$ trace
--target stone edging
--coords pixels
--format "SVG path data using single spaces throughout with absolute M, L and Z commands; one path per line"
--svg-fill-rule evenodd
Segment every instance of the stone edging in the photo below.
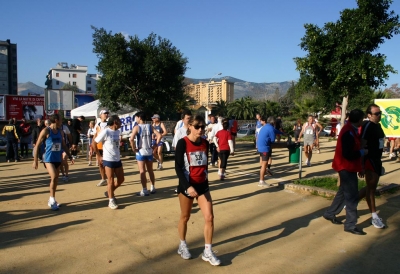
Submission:
M 284 189 L 293 190 L 301 192 L 307 192 L 313 194 L 317 194 L 324 197 L 332 197 L 332 198 L 336 195 L 336 191 L 315 187 L 308 186 L 291 183 L 291 181 L 287 181 L 285 182 L 279 182 L 278 185 L 279 188 Z M 396 190 L 400 189 L 400 185 L 399 184 L 391 183 L 378 183 L 382 186 L 378 186 L 376 193 L 377 196 L 388 192 L 392 190 Z

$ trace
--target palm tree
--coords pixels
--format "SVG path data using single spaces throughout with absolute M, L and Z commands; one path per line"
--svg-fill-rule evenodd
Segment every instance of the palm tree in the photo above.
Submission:
M 310 99 L 304 99 L 301 101 L 295 102 L 295 107 L 293 111 L 299 118 L 306 119 L 308 115 L 313 114 L 313 116 L 316 111 L 316 105 L 314 100 Z
M 226 101 L 222 100 L 218 101 L 217 101 L 215 106 L 213 107 L 212 112 L 213 114 L 224 117 L 228 114 L 228 103 Z
M 246 97 L 244 98 L 236 99 L 235 101 L 229 104 L 228 109 L 228 115 L 231 116 L 233 115 L 237 117 L 237 119 L 253 119 L 255 115 L 256 110 L 255 109 L 255 102 L 250 97 Z
M 274 101 L 272 101 L 266 100 L 268 101 L 263 101 L 259 103 L 256 107 L 257 112 L 262 116 L 268 117 L 271 116 L 276 116 L 274 117 L 281 115 L 281 107 L 279 103 Z

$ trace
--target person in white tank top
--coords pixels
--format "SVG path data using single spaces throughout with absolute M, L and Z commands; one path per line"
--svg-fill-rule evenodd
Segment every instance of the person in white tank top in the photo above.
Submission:
M 130 142 L 132 150 L 135 151 L 135 155 L 137 162 L 140 174 L 140 178 L 142 186 L 142 190 L 138 194 L 138 196 L 149 196 L 149 191 L 147 190 L 147 186 L 146 169 L 149 174 L 150 179 L 151 183 L 151 187 L 150 194 L 156 194 L 155 183 L 155 178 L 153 168 L 153 151 L 156 146 L 160 143 L 161 139 L 161 135 L 152 125 L 144 123 L 146 117 L 144 112 L 137 112 L 135 115 L 135 120 L 138 124 L 132 130 L 130 138 Z M 155 134 L 156 138 L 156 143 L 152 146 L 152 134 Z M 136 142 L 134 141 L 136 136 Z

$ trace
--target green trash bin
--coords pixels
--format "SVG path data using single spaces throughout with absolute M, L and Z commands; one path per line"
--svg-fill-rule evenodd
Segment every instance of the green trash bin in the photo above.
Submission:
M 300 150 L 300 144 L 298 143 L 295 143 L 288 145 L 289 153 L 289 163 L 296 164 L 298 164 L 300 161 L 300 155 L 301 151 Z

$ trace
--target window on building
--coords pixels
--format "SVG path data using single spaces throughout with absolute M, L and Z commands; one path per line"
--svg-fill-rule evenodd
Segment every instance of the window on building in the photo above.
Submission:
M 69 79 L 71 77 L 69 73 Z
M 77 78 L 77 74 L 73 74 L 73 78 Z
M 59 81 L 56 81 L 56 85 L 59 85 Z
M 87 91 L 91 91 L 91 87 L 87 87 Z
M 74 83 L 72 85 L 76 86 L 76 82 L 72 82 Z
M 56 77 L 59 77 L 61 75 L 58 73 L 56 73 Z
M 91 80 L 87 80 L 87 84 L 91 84 Z

